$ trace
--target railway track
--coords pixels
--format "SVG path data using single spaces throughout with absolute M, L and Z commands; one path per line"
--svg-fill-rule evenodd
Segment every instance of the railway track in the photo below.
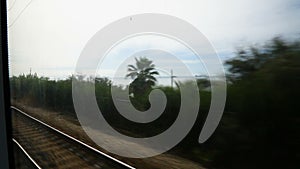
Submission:
M 13 138 L 14 146 L 13 144 L 14 154 L 14 158 L 19 160 L 16 160 L 15 163 L 15 168 L 18 169 L 32 169 L 34 168 L 41 169 L 41 168 L 35 161 L 22 146 L 21 144 L 14 139 Z
M 47 124 L 14 107 L 11 107 L 13 116 L 12 117 L 13 131 L 13 135 L 14 141 L 23 152 L 30 160 L 32 164 L 36 168 L 59 168 L 63 169 L 68 168 L 96 168 L 109 169 L 113 168 L 120 169 L 133 169 L 135 168 L 94 148 L 82 142 Z

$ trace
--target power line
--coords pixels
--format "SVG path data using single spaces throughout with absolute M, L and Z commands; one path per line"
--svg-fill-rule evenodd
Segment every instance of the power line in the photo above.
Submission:
M 30 1 L 21 11 L 17 16 L 12 22 L 12 23 L 8 25 L 8 28 L 12 27 L 19 18 L 30 4 L 31 4 L 33 0 L 30 0 Z

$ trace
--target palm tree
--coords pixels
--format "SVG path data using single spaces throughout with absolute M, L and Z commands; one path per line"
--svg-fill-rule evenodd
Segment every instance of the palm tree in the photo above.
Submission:
M 143 94 L 147 94 L 152 87 L 153 86 L 154 86 L 157 80 L 154 76 L 155 75 L 159 75 L 159 73 L 155 70 L 155 66 L 152 61 L 145 57 L 141 57 L 139 58 L 135 58 L 136 64 L 137 65 L 128 65 L 128 73 L 126 76 L 126 77 L 130 77 L 135 80 L 130 84 L 130 93 L 132 93 L 136 96 L 142 96 Z

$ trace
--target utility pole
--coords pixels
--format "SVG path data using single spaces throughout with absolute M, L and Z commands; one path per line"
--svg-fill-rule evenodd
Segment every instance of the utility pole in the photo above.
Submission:
M 173 89 L 174 78 L 177 77 L 173 75 L 173 70 L 171 68 L 171 77 L 170 75 L 171 81 L 171 86 Z
M 171 86 L 173 89 L 173 70 L 171 68 Z

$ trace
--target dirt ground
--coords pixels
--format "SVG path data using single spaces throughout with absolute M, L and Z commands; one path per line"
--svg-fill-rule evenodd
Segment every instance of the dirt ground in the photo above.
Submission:
M 140 159 L 126 158 L 115 155 L 108 152 L 103 149 L 95 144 L 85 133 L 77 120 L 71 117 L 63 115 L 62 113 L 45 110 L 46 109 L 37 108 L 18 103 L 13 104 L 18 108 L 52 126 L 92 146 L 133 166 L 137 168 L 148 169 L 159 168 L 164 169 L 168 168 L 169 169 L 205 169 L 200 164 L 184 158 L 171 154 L 166 153 L 149 158 Z M 114 138 L 106 134 L 102 133 L 98 131 L 95 131 L 95 134 L 105 138 L 108 144 L 111 144 L 110 140 Z M 110 145 L 113 146 L 122 146 L 122 142 L 120 142 L 119 145 Z

